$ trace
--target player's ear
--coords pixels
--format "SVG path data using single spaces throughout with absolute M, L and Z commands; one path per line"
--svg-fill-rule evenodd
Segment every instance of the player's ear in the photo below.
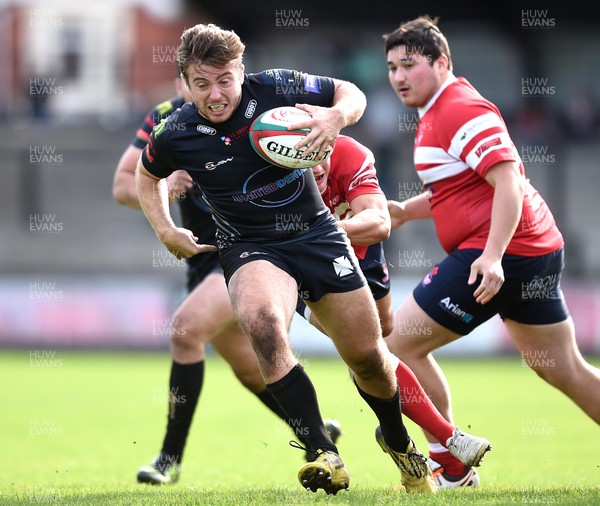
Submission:
M 449 62 L 448 58 L 445 54 L 441 54 L 437 59 L 435 62 L 436 69 L 440 72 L 443 72 L 449 70 Z

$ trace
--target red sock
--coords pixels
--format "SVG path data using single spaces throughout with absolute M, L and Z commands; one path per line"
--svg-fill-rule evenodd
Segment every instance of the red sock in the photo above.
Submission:
M 459 477 L 464 475 L 466 471 L 466 466 L 455 457 L 448 451 L 438 452 L 434 452 L 430 451 L 430 458 L 441 465 L 444 468 L 443 473 L 447 475 L 455 476 Z
M 400 391 L 402 411 L 412 421 L 431 434 L 445 447 L 447 439 L 451 437 L 455 427 L 442 416 L 426 394 L 422 386 L 410 368 L 400 361 L 396 370 L 396 375 Z

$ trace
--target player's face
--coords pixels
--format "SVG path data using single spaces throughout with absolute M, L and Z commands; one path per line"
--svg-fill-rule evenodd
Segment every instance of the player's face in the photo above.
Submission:
M 312 168 L 312 172 L 318 187 L 321 194 L 327 189 L 327 184 L 328 178 L 330 171 L 330 161 L 329 159 L 317 165 Z
M 429 58 L 417 52 L 406 52 L 406 46 L 397 46 L 390 49 L 387 54 L 388 74 L 390 83 L 403 104 L 408 107 L 420 108 L 426 105 L 443 83 L 447 76 L 447 60 L 445 56 L 441 56 L 431 65 Z
M 232 62 L 223 67 L 217 67 L 200 64 L 190 64 L 187 69 L 187 82 L 192 99 L 200 114 L 205 118 L 214 123 L 221 123 L 228 120 L 239 105 L 241 99 L 244 67 L 241 63 Z

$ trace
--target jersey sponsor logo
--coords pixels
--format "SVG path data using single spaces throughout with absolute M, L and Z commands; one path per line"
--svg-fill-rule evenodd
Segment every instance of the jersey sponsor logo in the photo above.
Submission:
M 333 267 L 336 273 L 340 277 L 344 277 L 353 274 L 355 270 L 354 267 L 348 258 L 344 255 L 337 258 L 333 260 Z
M 473 319 L 474 315 L 467 312 L 460 308 L 458 304 L 452 302 L 450 297 L 445 297 L 439 301 L 439 305 L 441 308 L 452 316 L 466 323 L 470 323 Z
M 315 93 L 320 94 L 320 90 L 319 86 L 318 79 L 315 75 L 305 74 L 304 77 L 304 86 L 306 90 Z
M 496 138 L 489 140 L 484 143 L 477 149 L 475 153 L 477 157 L 481 157 L 483 153 L 489 149 L 494 146 L 500 145 L 502 142 L 500 138 L 496 136 Z
M 234 157 L 228 157 L 230 158 L 223 159 L 217 162 L 213 162 L 211 161 L 205 163 L 205 169 L 210 170 L 208 171 L 213 170 L 219 166 L 227 163 L 231 161 L 233 161 Z
M 201 133 L 208 135 L 215 135 L 217 132 L 215 128 L 208 126 L 200 124 L 201 125 L 197 125 L 196 129 Z
M 285 206 L 296 200 L 302 192 L 305 186 L 305 181 L 303 175 L 307 169 L 297 169 L 293 171 L 289 171 L 283 178 L 273 180 L 275 174 L 279 175 L 282 171 L 270 165 L 269 166 L 259 170 L 252 174 L 245 182 L 242 189 L 243 193 L 231 196 L 233 200 L 239 203 L 248 202 L 259 207 L 268 208 L 275 208 Z
M 251 99 L 249 102 L 245 112 L 244 116 L 249 119 L 253 117 L 254 114 L 257 106 L 257 102 L 255 99 Z
M 250 128 L 250 124 L 243 126 L 234 132 L 229 133 L 225 136 L 221 137 L 221 140 L 229 142 L 229 144 L 242 140 L 248 139 L 248 133 Z
M 259 251 L 243 251 L 239 256 L 239 258 L 247 258 L 251 256 L 258 255 L 268 255 L 268 253 Z

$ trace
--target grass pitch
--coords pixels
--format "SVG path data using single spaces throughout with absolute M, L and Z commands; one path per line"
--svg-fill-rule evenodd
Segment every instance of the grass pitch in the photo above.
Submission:
M 167 353 L 117 353 L 15 350 L 0 355 L 0 380 L 3 388 L 0 440 L 4 464 L 0 479 L 0 504 L 96 504 L 100 505 L 202 504 L 219 505 L 240 504 L 435 504 L 600 504 L 600 463 L 597 425 L 561 394 L 544 383 L 515 356 L 502 359 L 440 360 L 453 390 L 456 421 L 466 431 L 487 437 L 494 446 L 479 469 L 482 485 L 479 489 L 443 491 L 434 497 L 409 496 L 392 491 L 400 476 L 389 457 L 382 452 L 373 439 L 377 420 L 355 390 L 341 360 L 303 357 L 301 361 L 318 390 L 323 416 L 339 419 L 345 431 L 338 446 L 351 476 L 351 491 L 332 496 L 307 492 L 297 483 L 296 474 L 303 461 L 301 452 L 288 446 L 291 431 L 237 382 L 225 363 L 215 355 L 208 358 L 204 389 L 189 438 L 180 483 L 171 487 L 150 487 L 135 483 L 137 469 L 150 461 L 159 450 L 165 425 L 170 359 Z M 427 451 L 425 440 L 416 425 L 406 420 L 412 437 L 423 452 Z

